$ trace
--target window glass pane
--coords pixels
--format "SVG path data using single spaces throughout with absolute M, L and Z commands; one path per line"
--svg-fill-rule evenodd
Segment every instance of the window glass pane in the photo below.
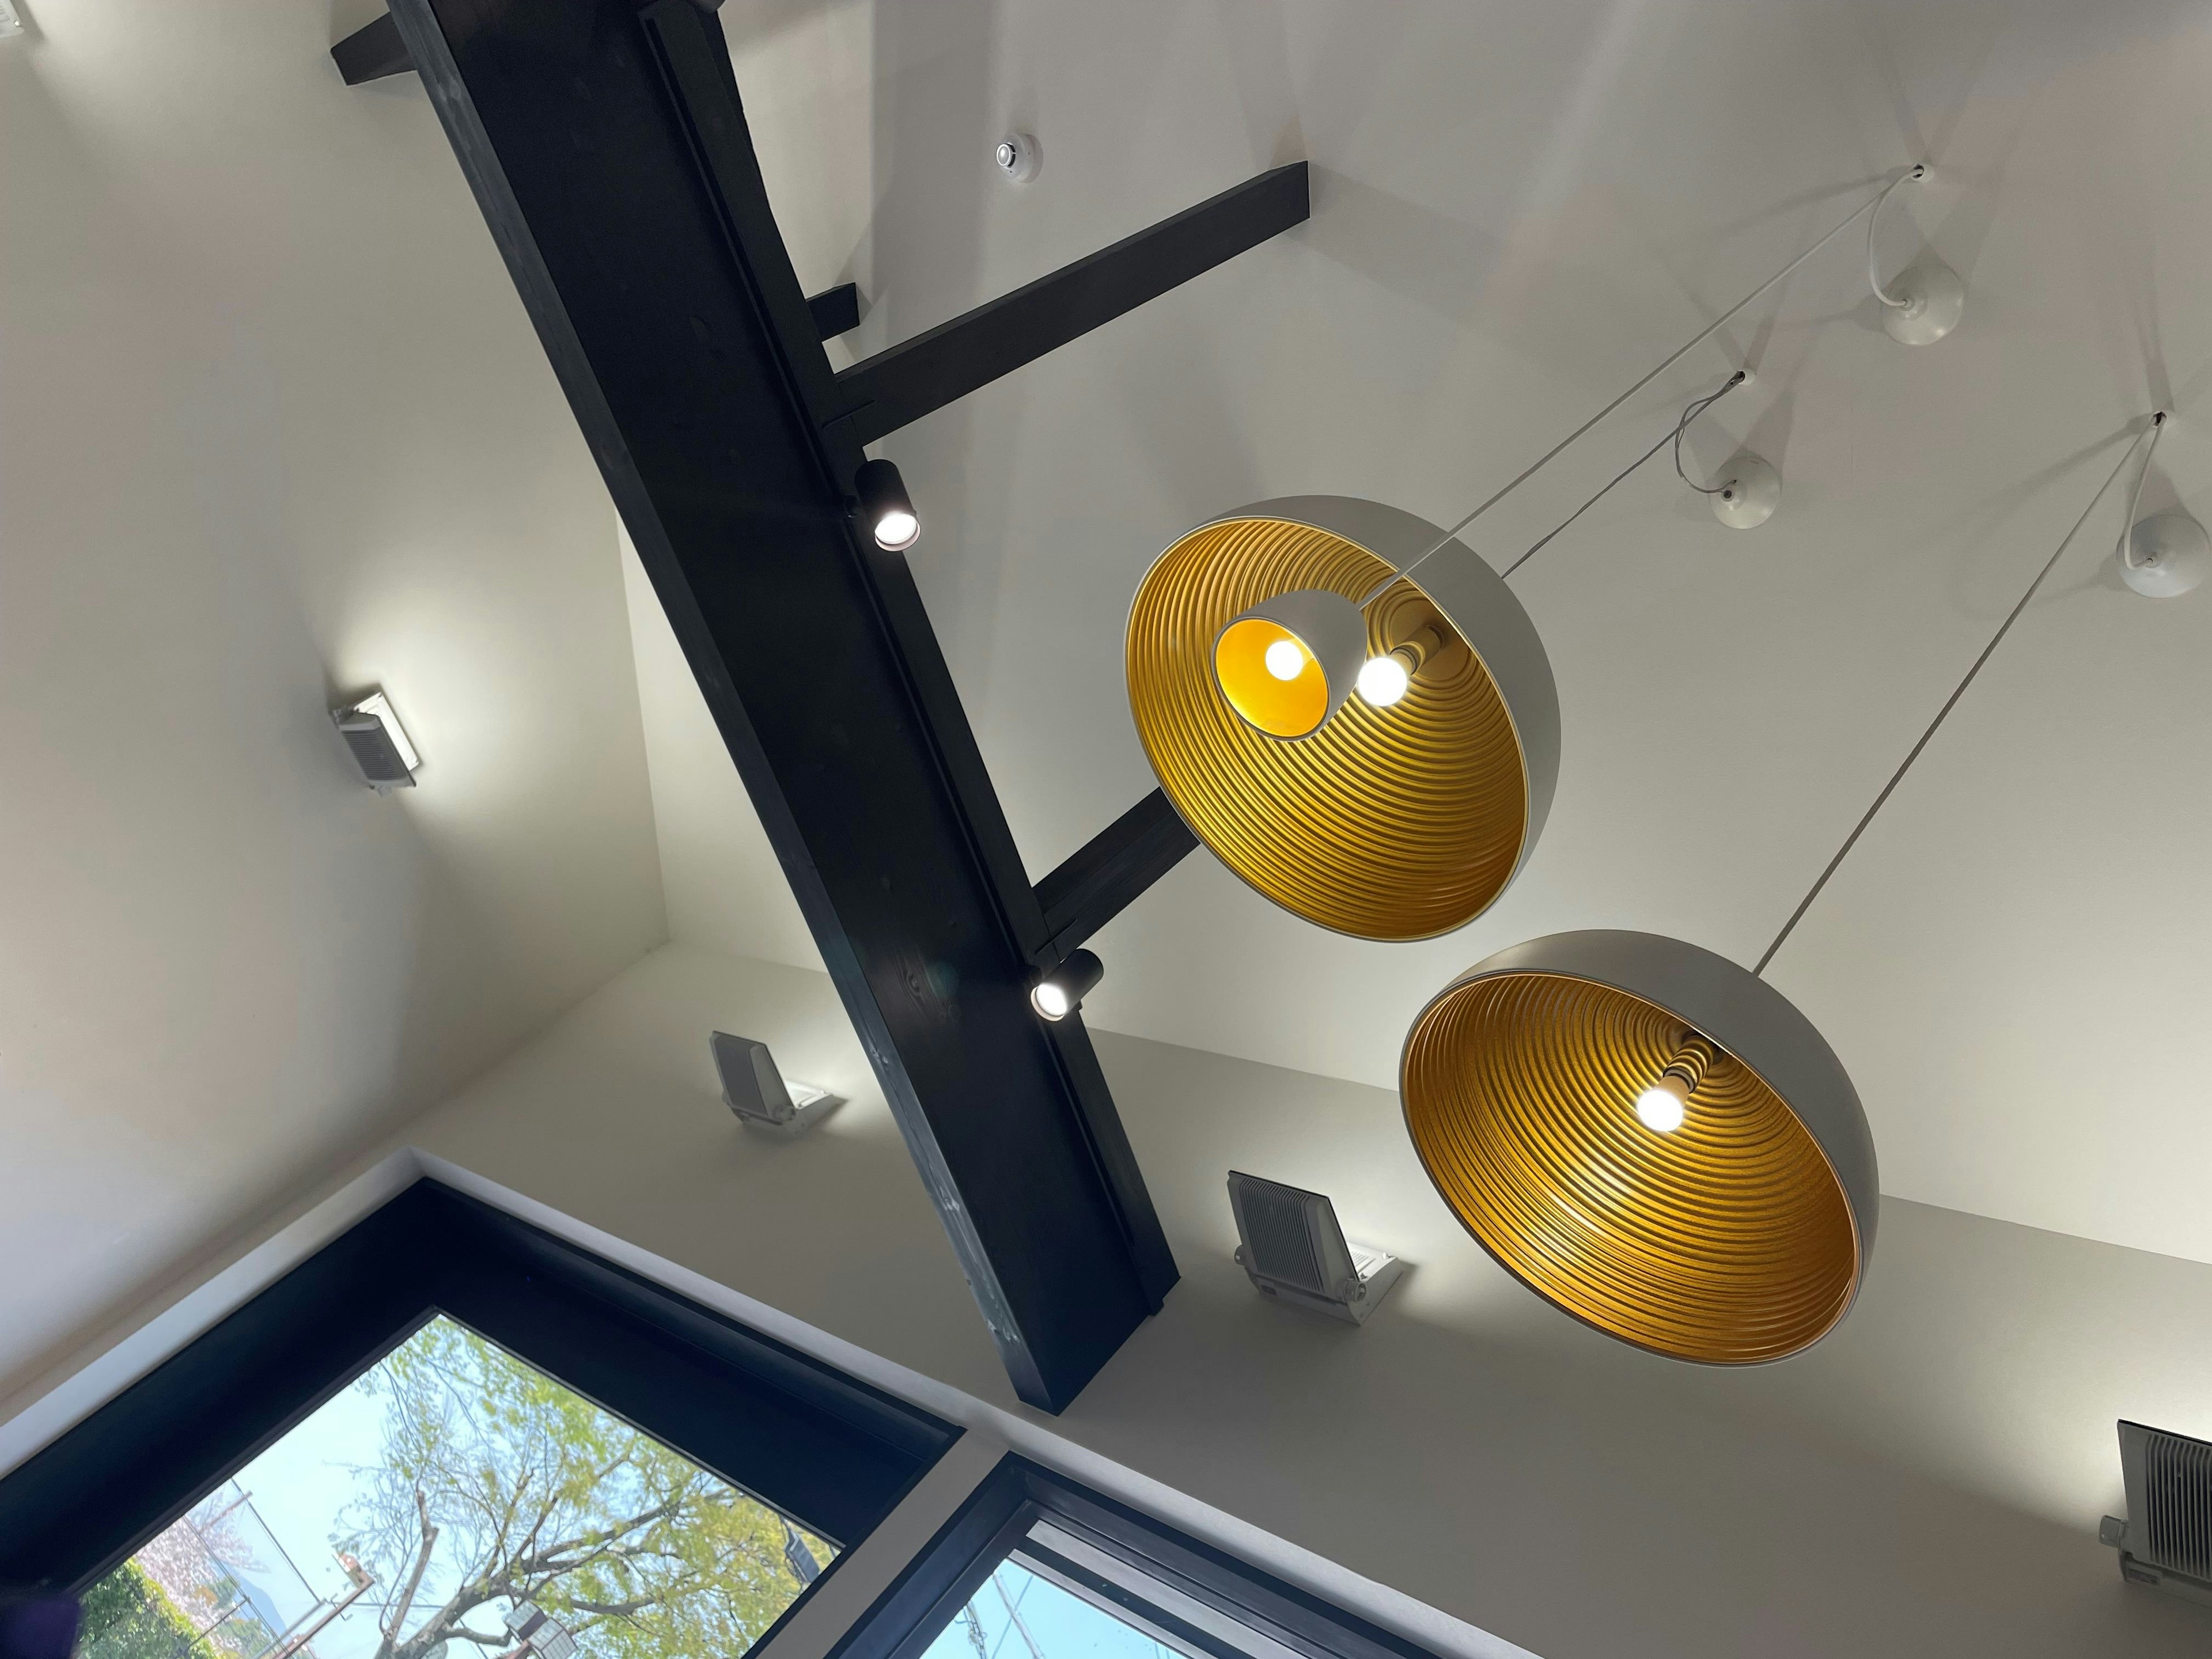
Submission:
M 933 1643 L 923 1659 L 1303 1659 L 1297 1652 L 1045 1519 L 1037 1522 Z
M 924 1659 L 1177 1659 L 1175 1651 L 1147 1634 L 1034 1572 L 1015 1559 L 1003 1561 L 927 1650 Z
M 725 1659 L 747 1650 L 834 1557 L 835 1547 L 453 1322 L 434 1320 L 86 1593 L 79 1659 Z

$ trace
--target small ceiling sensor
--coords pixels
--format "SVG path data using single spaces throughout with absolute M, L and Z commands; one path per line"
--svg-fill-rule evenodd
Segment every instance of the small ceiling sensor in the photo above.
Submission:
M 421 759 L 398 720 L 386 695 L 379 688 L 352 705 L 333 710 L 331 715 L 366 784 L 380 793 L 416 786 L 415 774 L 421 769 Z
M 1028 133 L 1013 133 L 1002 139 L 994 150 L 994 161 L 1000 171 L 1010 180 L 1016 183 L 1029 183 L 1036 179 L 1041 168 L 1041 150 L 1036 137 Z
M 1749 529 L 1765 523 L 1779 505 L 1781 484 L 1776 471 L 1762 459 L 1747 452 L 1738 454 L 1723 470 L 1723 483 L 1709 497 L 1711 507 L 1720 522 L 1731 528 Z

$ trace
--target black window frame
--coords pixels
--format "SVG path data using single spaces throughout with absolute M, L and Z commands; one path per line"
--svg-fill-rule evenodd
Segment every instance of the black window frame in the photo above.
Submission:
M 1010 1452 L 866 1611 L 830 1650 L 825 1659 L 918 1659 L 1002 1562 L 1015 1555 L 1039 1520 L 1047 1522 L 1161 1583 L 1306 1659 L 1437 1659 L 1433 1651 L 1054 1470 Z M 1226 1644 L 1157 1610 L 1143 1609 L 1143 1620 L 1174 1629 L 1181 1642 L 1227 1659 Z M 1096 1582 L 1090 1600 L 1119 1601 L 1127 1610 L 1139 1611 L 1139 1599 Z
M 841 1561 L 898 1503 L 963 1432 L 956 1425 L 428 1176 L 410 1186 L 0 1479 L 0 1584 L 76 1593 L 113 1568 L 428 1322 L 441 1314 L 473 1330 L 839 1546 Z M 811 1586 L 759 1640 L 767 1641 L 811 1595 Z

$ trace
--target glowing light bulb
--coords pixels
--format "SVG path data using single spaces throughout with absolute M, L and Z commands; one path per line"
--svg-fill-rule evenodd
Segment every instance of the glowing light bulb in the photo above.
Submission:
M 1409 689 L 1411 676 L 1403 660 L 1395 653 L 1369 659 L 1361 667 L 1355 685 L 1363 699 L 1376 708 L 1388 708 L 1401 699 Z
M 1285 638 L 1278 640 L 1268 645 L 1263 655 L 1267 670 L 1277 679 L 1286 682 L 1297 679 L 1304 671 L 1307 654 L 1295 640 Z
M 1669 1074 L 1638 1096 L 1634 1104 L 1637 1115 L 1646 1127 L 1657 1133 L 1668 1133 L 1680 1127 L 1684 1121 L 1687 1091 L 1681 1080 Z
M 1060 985 L 1048 981 L 1037 985 L 1032 992 L 1031 999 L 1033 1006 L 1038 1013 L 1049 1021 L 1063 1018 L 1070 1010 L 1071 1003 L 1066 993 Z
M 913 513 L 894 507 L 883 513 L 876 521 L 874 534 L 878 545 L 887 550 L 902 550 L 911 546 L 919 539 L 919 520 Z

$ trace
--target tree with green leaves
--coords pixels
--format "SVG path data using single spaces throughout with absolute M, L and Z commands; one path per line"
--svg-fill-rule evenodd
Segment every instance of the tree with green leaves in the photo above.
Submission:
M 211 1653 L 210 1645 L 152 1578 L 134 1562 L 125 1561 L 88 1589 L 82 1598 L 78 1649 L 79 1659 L 198 1659 Z
M 782 1611 L 832 1551 L 824 1541 L 793 1532 L 776 1513 L 461 1327 L 441 1318 L 392 1353 L 357 1384 L 386 1404 L 383 1455 L 343 1521 L 353 1532 L 340 1541 L 372 1567 L 386 1592 L 376 1659 L 493 1659 L 519 1647 L 501 1615 L 528 1601 L 568 1628 L 590 1659 L 736 1659 Z

